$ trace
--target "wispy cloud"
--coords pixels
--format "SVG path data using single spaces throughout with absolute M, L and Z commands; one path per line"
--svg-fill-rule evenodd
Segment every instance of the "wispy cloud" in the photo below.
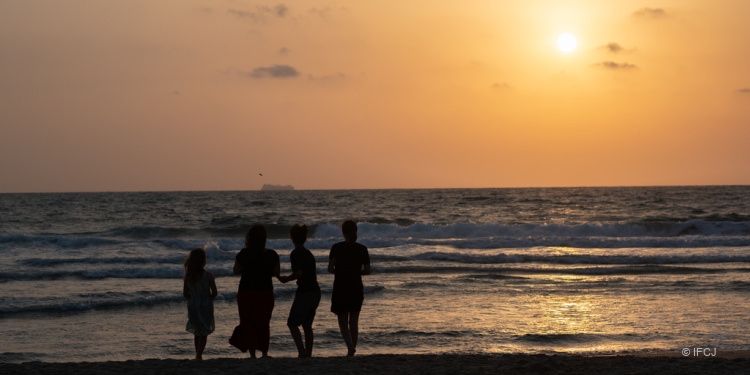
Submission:
M 288 13 L 289 12 L 289 8 L 284 4 L 279 4 L 273 7 L 273 12 L 276 16 L 280 18 L 284 18 Z
M 260 67 L 254 68 L 250 73 L 246 73 L 249 77 L 258 79 L 265 78 L 279 78 L 277 79 L 293 78 L 299 76 L 299 72 L 294 68 L 290 66 L 286 65 L 274 65 L 266 67 Z
M 504 82 L 497 82 L 493 84 L 492 84 L 491 88 L 499 90 L 508 89 L 511 87 L 508 83 Z
M 637 66 L 633 64 L 627 63 L 619 63 L 611 61 L 605 61 L 595 64 L 593 64 L 593 66 L 612 70 L 630 70 L 637 69 Z
M 278 52 L 279 55 L 281 56 L 285 56 L 289 54 L 290 52 L 290 50 L 285 47 L 282 47 Z
M 633 15 L 634 17 L 651 18 L 664 18 L 668 16 L 667 12 L 661 8 L 651 8 L 645 7 L 634 12 Z
M 227 12 L 239 18 L 245 19 L 249 19 L 257 23 L 260 19 L 260 15 L 254 12 L 250 12 L 241 10 L 233 9 L 228 9 Z
M 330 16 L 333 12 L 339 12 L 337 11 L 346 12 L 348 11 L 348 9 L 344 7 L 334 8 L 330 6 L 325 6 L 327 7 L 319 8 L 311 8 L 307 11 L 310 15 L 317 16 L 322 18 L 326 18 Z
M 269 17 L 272 18 L 284 18 L 289 14 L 290 10 L 285 4 L 279 4 L 272 7 L 270 6 L 256 6 L 254 10 L 228 9 L 227 12 L 232 15 L 241 19 L 248 20 L 257 23 L 261 23 L 267 21 Z
M 750 88 L 743 88 L 736 91 L 742 94 L 750 94 Z
M 600 49 L 605 50 L 608 52 L 614 54 L 622 53 L 623 52 L 627 52 L 627 51 L 624 47 L 619 44 L 614 42 L 611 42 L 607 44 L 599 47 L 597 48 Z

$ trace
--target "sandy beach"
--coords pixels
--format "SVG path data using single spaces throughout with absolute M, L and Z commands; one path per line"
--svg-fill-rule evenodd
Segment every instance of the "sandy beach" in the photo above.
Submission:
M 0 373 L 7 375 L 14 374 L 113 374 L 205 374 L 209 375 L 232 374 L 428 374 L 500 374 L 504 373 L 523 374 L 673 374 L 698 373 L 725 374 L 745 374 L 750 372 L 750 357 L 747 352 L 727 352 L 713 357 L 683 357 L 678 354 L 666 353 L 650 356 L 617 355 L 607 356 L 501 354 L 497 355 L 370 355 L 351 358 L 332 357 L 299 359 L 295 358 L 241 359 L 208 359 L 202 362 L 169 359 L 116 362 L 68 363 L 52 363 L 32 362 L 20 364 L 0 364 Z

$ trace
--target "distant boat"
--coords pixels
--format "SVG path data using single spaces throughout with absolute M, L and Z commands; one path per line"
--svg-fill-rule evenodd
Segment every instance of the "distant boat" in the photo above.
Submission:
M 265 191 L 269 191 L 276 190 L 276 191 L 280 190 L 287 191 L 294 190 L 294 187 L 291 185 L 282 185 L 264 184 L 261 189 L 261 190 Z

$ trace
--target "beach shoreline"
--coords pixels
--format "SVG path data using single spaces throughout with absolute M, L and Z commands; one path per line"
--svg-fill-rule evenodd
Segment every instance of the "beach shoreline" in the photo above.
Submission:
M 7 374 L 113 374 L 136 373 L 143 375 L 150 374 L 209 374 L 213 375 L 242 373 L 255 374 L 269 373 L 280 374 L 392 374 L 400 373 L 417 374 L 457 374 L 498 373 L 535 374 L 541 373 L 634 374 L 642 373 L 677 374 L 704 372 L 716 374 L 733 374 L 746 373 L 750 365 L 750 351 L 718 352 L 716 356 L 683 357 L 680 353 L 664 352 L 641 355 L 620 355 L 518 354 L 454 354 L 432 355 L 367 355 L 351 357 L 277 358 L 255 359 L 214 358 L 198 362 L 193 360 L 163 359 L 134 360 L 119 362 L 79 362 L 59 363 L 29 362 L 18 364 L 0 363 L 0 373 Z

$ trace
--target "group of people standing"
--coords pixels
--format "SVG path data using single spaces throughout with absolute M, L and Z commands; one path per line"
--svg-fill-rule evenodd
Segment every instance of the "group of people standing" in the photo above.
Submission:
M 267 232 L 263 225 L 253 225 L 245 235 L 245 247 L 237 254 L 233 268 L 233 274 L 241 276 L 237 296 L 240 322 L 228 342 L 243 352 L 250 352 L 251 358 L 256 358 L 256 352 L 260 351 L 262 357 L 267 357 L 270 343 L 270 322 L 275 302 L 272 279 L 276 277 L 281 283 L 297 280 L 297 288 L 287 323 L 299 353 L 299 357 L 308 357 L 312 355 L 314 337 L 312 326 L 321 297 L 321 290 L 317 280 L 316 263 L 314 256 L 304 245 L 307 238 L 307 226 L 296 224 L 288 231 L 295 248 L 290 255 L 292 274 L 285 276 L 280 275 L 280 261 L 276 251 L 266 248 Z M 358 320 L 364 298 L 362 276 L 370 273 L 369 253 L 365 246 L 357 242 L 357 224 L 352 220 L 345 220 L 341 228 L 345 241 L 334 244 L 329 255 L 328 272 L 335 274 L 331 302 L 331 311 L 337 315 L 339 328 L 348 350 L 347 356 L 355 355 L 358 338 Z M 205 271 L 206 253 L 201 247 L 192 250 L 184 264 L 185 270 L 183 294 L 188 300 L 188 322 L 185 330 L 195 335 L 196 359 L 201 360 L 208 336 L 215 328 L 213 309 L 213 300 L 218 294 L 214 277 L 210 272 Z M 304 341 L 300 329 L 304 330 Z

